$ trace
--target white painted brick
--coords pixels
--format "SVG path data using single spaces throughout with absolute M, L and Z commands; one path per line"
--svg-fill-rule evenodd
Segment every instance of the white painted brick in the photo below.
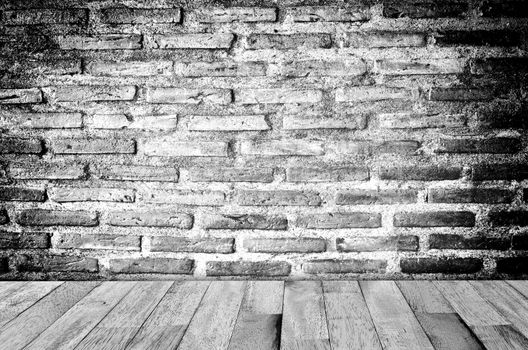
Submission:
M 364 129 L 366 126 L 366 116 L 362 115 L 355 115 L 336 117 L 313 116 L 293 115 L 285 115 L 283 118 L 283 129 L 288 130 L 324 129 Z
M 204 33 L 199 34 L 185 34 L 163 35 L 155 35 L 153 38 L 153 43 L 155 47 L 161 49 L 229 49 L 231 46 L 235 38 L 233 34 L 226 34 L 222 33 L 218 34 Z
M 286 89 L 245 89 L 235 91 L 235 102 L 243 104 L 276 104 L 299 103 L 314 103 L 321 102 L 323 95 L 321 90 L 308 90 Z
M 112 76 L 147 76 L 166 75 L 171 73 L 172 67 L 172 61 L 150 61 L 146 62 L 134 61 L 123 62 L 101 61 L 94 61 L 86 64 L 86 73 L 91 75 Z
M 265 119 L 265 116 L 261 115 L 253 115 L 249 116 L 191 116 L 189 121 L 188 128 L 189 130 L 198 131 L 236 131 L 269 130 L 270 128 Z
M 172 157 L 227 157 L 228 147 L 227 142 L 217 142 L 195 141 L 179 141 L 167 139 L 156 139 L 154 140 L 146 141 L 143 146 L 144 153 L 149 156 Z
M 153 87 L 148 89 L 146 98 L 147 102 L 154 103 L 181 104 L 197 104 L 204 103 L 225 104 L 229 104 L 232 100 L 231 90 L 227 89 L 208 89 L 200 90 L 196 89 L 172 88 Z
M 246 140 L 241 142 L 240 151 L 242 155 L 273 156 L 310 156 L 323 155 L 325 151 L 323 142 L 316 141 L 285 139 L 286 140 L 272 140 L 258 141 Z
M 178 122 L 178 115 L 144 116 L 136 116 L 129 118 L 123 114 L 114 114 L 110 115 L 100 114 L 94 115 L 86 116 L 84 123 L 86 127 L 97 129 L 130 129 L 153 130 L 172 130 L 176 129 Z

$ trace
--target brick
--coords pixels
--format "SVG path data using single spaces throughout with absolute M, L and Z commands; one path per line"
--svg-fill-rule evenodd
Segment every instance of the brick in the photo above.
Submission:
M 485 17 L 515 17 L 524 18 L 528 17 L 528 7 L 525 1 L 519 0 L 520 1 L 510 0 L 505 1 L 503 0 L 489 0 L 483 2 L 481 7 L 482 15 Z
M 94 61 L 86 63 L 85 72 L 88 74 L 96 76 L 142 76 L 149 77 L 147 76 L 167 75 L 171 74 L 173 65 L 172 61 L 128 61 L 124 62 L 104 61 Z
M 61 249 L 100 250 L 113 250 L 136 251 L 140 251 L 140 236 L 124 235 L 115 235 L 99 234 L 95 235 L 89 234 L 66 234 L 62 234 L 55 247 Z
M 192 16 L 199 22 L 204 23 L 219 23 L 242 22 L 275 22 L 277 19 L 277 8 L 243 7 L 229 7 L 225 8 L 215 7 L 203 7 L 197 9 L 192 12 Z
M 257 140 L 249 140 L 241 141 L 240 149 L 241 155 L 270 156 L 310 156 L 323 155 L 325 152 L 323 143 L 318 141 L 287 139 L 281 140 L 267 140 L 263 141 Z
M 515 163 L 507 163 L 475 164 L 472 168 L 472 180 L 476 181 L 495 180 L 521 180 L 528 179 L 528 164 L 519 163 Z
M 174 66 L 174 71 L 177 76 L 194 77 L 249 77 L 264 76 L 266 75 L 267 65 L 263 62 L 244 62 L 222 61 L 218 61 L 216 62 L 176 62 Z
M 97 129 L 125 129 L 148 130 L 172 130 L 176 129 L 178 122 L 178 115 L 163 115 L 141 116 L 128 117 L 123 114 L 113 114 L 109 115 L 105 114 L 97 114 L 95 115 L 86 116 L 84 120 L 84 125 L 87 127 Z
M 210 168 L 192 168 L 188 170 L 189 181 L 194 182 L 256 182 L 269 183 L 274 180 L 273 169 L 271 168 L 258 168 L 252 167 L 244 168 L 224 167 L 218 168 L 216 166 L 213 173 Z
M 143 146 L 143 152 L 149 156 L 172 157 L 228 157 L 228 142 L 213 142 L 191 141 L 174 141 L 171 139 L 153 139 L 155 140 L 147 141 Z
M 190 259 L 157 258 L 156 258 L 122 258 L 118 259 L 110 259 L 110 265 L 109 269 L 111 273 L 130 274 L 156 273 L 159 274 L 179 274 L 192 275 L 194 270 L 194 260 Z
M 190 190 L 153 190 L 144 194 L 142 199 L 148 203 L 164 204 L 162 203 L 183 205 L 202 206 L 204 205 L 217 206 L 225 204 L 225 193 L 221 191 L 212 191 Z
M 292 34 L 288 35 L 278 34 L 251 34 L 247 40 L 247 48 L 250 50 L 268 49 L 281 50 L 295 49 L 302 48 L 308 49 L 321 48 L 330 48 L 332 45 L 332 40 L 330 34 L 316 33 L 304 33 L 302 34 Z
M 265 277 L 288 276 L 291 271 L 291 266 L 289 263 L 281 261 L 208 261 L 206 264 L 206 276 L 254 276 Z
M 383 113 L 378 116 L 380 127 L 392 129 L 414 129 L 437 128 L 456 128 L 465 126 L 466 122 L 466 117 L 462 114 L 425 114 L 410 112 L 402 112 L 398 113 Z
M 88 227 L 97 226 L 99 222 L 97 213 L 86 211 L 70 211 L 68 210 L 64 211 L 37 209 L 28 209 L 20 212 L 17 218 L 17 223 L 23 226 L 81 226 Z
M 348 155 L 357 154 L 361 155 L 384 154 L 390 153 L 391 154 L 415 154 L 420 147 L 420 143 L 416 141 L 402 140 L 378 142 L 366 141 L 347 140 L 345 141 L 337 141 L 332 148 L 333 152 L 340 155 Z
M 502 227 L 511 226 L 528 226 L 528 211 L 524 210 L 512 210 L 510 211 L 494 211 L 489 213 L 489 220 L 492 226 L 504 226 Z
M 322 129 L 365 129 L 367 124 L 367 119 L 365 115 L 352 115 L 340 117 L 305 116 L 301 115 L 285 115 L 283 118 L 283 129 L 288 130 L 299 130 Z
M 120 139 L 102 138 L 87 138 L 85 139 L 60 139 L 53 141 L 52 148 L 55 154 L 136 154 L 136 142 L 133 140 Z
M 79 272 L 92 273 L 99 272 L 98 259 L 80 256 L 63 255 L 33 256 L 23 255 L 17 259 L 16 267 L 19 272 Z
M 461 235 L 449 234 L 432 234 L 429 238 L 429 249 L 453 249 L 460 250 L 458 249 L 471 250 L 508 250 L 511 245 L 510 239 L 498 237 L 484 236 L 482 235 L 469 237 L 465 237 Z
M 154 9 L 132 8 L 109 8 L 101 10 L 101 20 L 103 23 L 116 24 L 141 24 L 164 23 L 179 23 L 181 20 L 181 13 L 180 8 L 158 8 Z
M 159 236 L 151 237 L 151 252 L 179 252 L 200 253 L 223 254 L 234 253 L 234 238 L 191 238 L 179 237 Z
M 524 202 L 528 202 L 528 188 L 524 188 L 526 189 L 523 189 L 523 196 Z
M 82 24 L 86 23 L 88 16 L 88 11 L 84 9 L 29 9 L 27 10 L 20 10 L 4 11 L 2 15 L 2 20 L 5 25 L 28 25 L 51 24 Z
M 0 201 L 12 201 L 35 202 L 44 202 L 46 199 L 46 191 L 43 189 L 28 188 L 16 187 L 0 187 Z
M 433 60 L 380 60 L 376 61 L 375 72 L 380 74 L 393 75 L 417 75 L 440 74 L 460 74 L 464 73 L 466 63 L 465 60 L 457 59 L 435 59 Z
M 38 180 L 42 179 L 53 180 L 76 180 L 83 179 L 86 175 L 85 165 L 77 162 L 50 162 L 36 161 L 28 164 L 18 163 L 14 163 L 9 166 L 9 172 L 10 176 L 16 179 L 27 180 Z
M 364 75 L 367 71 L 367 65 L 364 60 L 360 59 L 347 58 L 346 60 L 307 60 L 288 62 L 283 64 L 281 72 L 284 75 L 288 77 L 310 77 L 333 76 L 337 77 L 348 76 L 359 76 Z
M 336 195 L 336 199 L 335 200 L 337 205 L 361 205 L 384 204 L 409 203 L 417 203 L 418 191 L 414 189 L 380 190 L 364 190 L 358 189 L 356 190 L 339 191 Z
M 288 226 L 288 222 L 286 218 L 282 216 L 270 216 L 258 214 L 218 214 L 206 217 L 203 224 L 203 228 L 208 229 L 233 230 L 248 230 L 252 229 L 257 230 L 286 230 Z
M 427 198 L 428 202 L 433 203 L 484 203 L 491 204 L 510 203 L 514 200 L 515 193 L 509 189 L 493 188 L 430 188 L 428 191 Z
M 2 257 L 1 259 L 0 257 L 0 273 L 5 273 L 9 272 L 9 263 L 8 258 L 6 258 Z
M 25 113 L 23 114 L 0 116 L 0 126 L 8 128 L 19 128 L 42 129 L 63 129 L 82 128 L 82 113 Z
M 26 233 L 10 232 L 0 231 L 0 249 L 46 249 L 50 247 L 50 238 L 48 233 Z
M 28 89 L 0 89 L 0 104 L 27 104 L 40 103 L 43 101 L 42 94 L 41 90 L 37 88 L 30 88 Z
M 384 32 L 350 32 L 346 34 L 346 39 L 344 45 L 346 47 L 363 48 L 361 47 L 370 48 L 404 47 L 420 47 L 426 45 L 426 38 L 425 34 L 421 33 Z
M 256 131 L 269 130 L 270 128 L 266 120 L 264 115 L 250 115 L 246 116 L 190 116 L 189 119 L 188 129 L 192 131 Z
M 248 252 L 259 253 L 313 253 L 324 252 L 326 249 L 326 243 L 324 239 L 314 238 L 279 238 L 275 239 L 269 238 L 256 238 L 252 239 L 245 239 L 243 245 Z
M 437 46 L 465 46 L 463 45 L 472 46 L 514 46 L 520 44 L 520 36 L 518 32 L 509 30 L 476 30 L 474 31 L 444 31 L 435 35 L 435 41 Z
M 336 243 L 337 251 L 342 252 L 365 252 L 388 251 L 417 251 L 419 246 L 419 240 L 417 236 L 372 236 L 368 237 L 346 238 L 337 238 Z
M 455 166 L 440 165 L 422 166 L 416 165 L 416 166 L 380 167 L 379 172 L 379 176 L 381 180 L 388 180 L 407 181 L 411 180 L 418 181 L 428 181 L 451 180 L 461 179 L 463 168 Z
M 170 227 L 182 229 L 188 229 L 192 228 L 194 220 L 193 216 L 185 213 L 162 210 L 152 210 L 148 211 L 116 211 L 108 213 L 108 224 L 112 226 L 134 227 Z
M 105 34 L 107 35 L 91 36 L 78 36 L 74 35 L 68 36 L 57 36 L 54 40 L 62 50 L 127 50 L 142 49 L 142 36 L 138 34 Z
M 518 138 L 506 137 L 496 137 L 492 138 L 483 139 L 469 138 L 440 138 L 437 142 L 435 149 L 435 153 L 488 153 L 497 154 L 516 153 L 522 149 L 522 143 Z
M 135 191 L 130 189 L 110 188 L 77 188 L 71 187 L 67 188 L 55 187 L 47 190 L 51 200 L 61 203 L 68 202 L 116 202 L 131 203 L 135 201 Z
M 316 6 L 310 6 L 296 7 L 288 9 L 289 12 L 295 22 L 362 22 L 370 20 L 370 10 L 368 6 L 364 5 L 358 5 L 360 6 L 342 7 Z
M 483 266 L 482 260 L 475 258 L 440 257 L 442 258 L 403 258 L 400 262 L 401 271 L 404 273 L 414 274 L 421 273 L 433 273 L 456 274 L 469 274 L 479 272 Z
M 88 85 L 83 86 L 66 86 L 54 87 L 52 90 L 52 95 L 57 102 L 86 102 L 109 101 L 128 101 L 133 100 L 136 94 L 136 86 L 119 86 L 97 85 L 92 86 Z
M 335 182 L 358 181 L 365 181 L 370 179 L 368 167 L 350 167 L 346 166 L 340 167 L 333 167 L 330 166 L 326 167 L 291 167 L 286 169 L 286 180 L 289 182 Z
M 408 99 L 413 99 L 414 97 L 411 90 L 404 88 L 398 88 L 379 86 L 365 86 L 361 87 L 338 88 L 335 92 L 335 96 L 336 102 L 359 102 L 374 101 Z
M 203 103 L 220 104 L 228 104 L 232 102 L 232 97 L 231 90 L 227 89 L 203 89 L 201 90 L 197 89 L 171 88 L 153 87 L 147 89 L 146 101 L 150 103 L 183 104 L 199 104 Z
M 230 49 L 235 39 L 234 34 L 222 33 L 201 33 L 199 34 L 186 34 L 164 35 L 155 35 L 153 38 L 154 47 L 160 49 Z
M 246 206 L 319 206 L 321 203 L 321 199 L 318 193 L 310 191 L 282 190 L 270 191 L 248 190 L 244 190 L 238 192 L 237 202 L 239 205 Z
M 106 165 L 104 166 L 97 167 L 96 174 L 99 178 L 104 180 L 125 181 L 145 181 L 174 182 L 178 182 L 179 178 L 179 169 L 172 167 L 137 165 Z
M 435 101 L 489 101 L 494 99 L 495 95 L 494 91 L 490 89 L 478 88 L 434 88 L 430 90 L 427 99 Z
M 526 274 L 528 270 L 528 257 L 508 257 L 504 258 L 498 258 L 496 261 L 496 268 L 498 273 L 511 274 L 515 275 Z
M 496 100 L 489 104 L 484 104 L 480 105 L 476 112 L 477 121 L 477 126 L 482 129 L 528 129 L 528 119 L 523 117 L 525 116 L 528 110 L 528 104 L 505 100 Z
M 39 154 L 43 152 L 43 148 L 42 141 L 35 139 L 25 139 L 10 137 L 0 138 L 0 154 Z
M 278 104 L 301 103 L 313 103 L 322 102 L 323 94 L 321 90 L 309 90 L 287 89 L 244 89 L 244 90 L 235 90 L 235 102 L 242 104 Z
M 528 70 L 528 57 L 491 57 L 493 58 L 478 59 L 474 59 L 470 61 L 470 70 L 472 74 L 480 75 L 489 74 L 499 74 L 503 73 L 510 74 L 526 73 Z
M 422 2 L 406 2 L 390 0 L 385 0 L 383 3 L 383 16 L 390 18 L 400 18 L 404 17 L 415 18 L 439 18 L 462 17 L 465 15 L 468 10 L 468 3 L 464 2 L 456 2 L 450 1 L 446 2 L 442 1 Z
M 1 208 L 0 211 L 0 224 L 5 224 L 9 222 L 9 217 L 7 211 L 3 208 Z
M 303 228 L 316 229 L 333 229 L 356 228 L 376 228 L 381 227 L 381 214 L 377 213 L 357 212 L 346 212 L 344 213 L 330 213 L 318 214 L 302 215 L 298 216 L 296 222 L 295 221 L 296 226 Z
M 302 265 L 303 272 L 310 274 L 338 274 L 361 273 L 384 273 L 388 264 L 385 260 L 365 259 L 329 260 L 315 260 L 304 262 Z
M 435 212 L 401 212 L 395 213 L 393 223 L 395 227 L 473 227 L 475 224 L 475 214 L 467 211 L 437 211 Z
M 49 61 L 32 61 L 27 63 L 27 69 L 33 71 L 37 74 L 43 76 L 55 75 L 56 76 L 73 75 L 82 74 L 82 61 L 79 59 L 56 59 L 51 62 Z

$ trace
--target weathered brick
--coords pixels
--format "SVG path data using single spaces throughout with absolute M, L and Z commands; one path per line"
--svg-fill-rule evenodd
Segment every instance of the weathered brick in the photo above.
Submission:
M 259 168 L 251 167 L 245 168 L 223 167 L 218 168 L 216 166 L 213 172 L 210 168 L 192 168 L 188 170 L 189 181 L 196 182 L 258 182 L 269 183 L 273 181 L 274 177 L 272 168 Z
M 507 238 L 486 236 L 482 235 L 477 236 L 467 237 L 461 235 L 449 234 L 432 234 L 429 238 L 429 249 L 454 249 L 477 250 L 508 250 L 511 245 L 511 240 Z
M 400 262 L 401 271 L 404 273 L 414 274 L 419 273 L 434 273 L 457 274 L 469 274 L 479 272 L 483 266 L 482 260 L 475 258 L 440 257 L 440 258 L 433 257 L 431 258 L 403 258 Z
M 403 99 L 405 100 L 414 98 L 412 90 L 404 88 L 399 88 L 379 86 L 363 86 L 361 87 L 338 88 L 335 92 L 335 96 L 336 102 L 354 102 L 371 101 L 394 100 Z
M 337 141 L 332 148 L 334 153 L 342 155 L 347 155 L 358 154 L 362 155 L 383 154 L 389 153 L 392 154 L 415 154 L 420 147 L 420 143 L 418 141 L 406 140 L 401 140 L 377 142 L 367 141 L 345 140 L 347 141 Z
M 284 89 L 244 89 L 244 90 L 235 90 L 235 102 L 242 104 L 278 104 L 301 103 L 316 103 L 322 101 L 323 95 L 321 90 Z
M 144 153 L 149 156 L 172 157 L 227 157 L 228 153 L 228 142 L 185 141 L 178 141 L 171 139 L 154 139 L 144 143 L 143 148 Z
M 101 20 L 103 23 L 116 24 L 141 24 L 164 23 L 179 23 L 181 19 L 180 8 L 157 8 L 153 9 L 133 8 L 126 8 L 109 8 L 101 10 Z
M 103 166 L 97 167 L 96 173 L 98 177 L 105 180 L 126 181 L 148 181 L 171 182 L 178 182 L 179 178 L 179 170 L 174 167 L 170 167 L 138 165 L 107 165 Z
M 86 102 L 109 101 L 126 101 L 133 100 L 136 94 L 136 86 L 119 86 L 97 85 L 85 85 L 83 86 L 60 86 L 52 88 L 52 97 L 58 102 Z
M 280 34 L 251 34 L 247 40 L 247 48 L 251 50 L 266 49 L 282 50 L 304 48 L 308 49 L 319 48 L 328 48 L 332 46 L 332 40 L 330 34 L 316 33 L 305 33 L 301 34 L 292 34 L 288 35 Z
M 498 258 L 496 261 L 496 268 L 498 273 L 513 274 L 518 275 L 522 274 L 526 274 L 528 271 L 528 257 L 507 257 L 505 258 Z
M 513 201 L 515 194 L 514 192 L 508 189 L 494 188 L 430 188 L 428 191 L 427 198 L 428 202 L 433 203 L 486 203 L 490 204 L 509 203 Z
M 59 129 L 82 128 L 82 113 L 25 113 L 23 114 L 0 116 L 0 126 L 4 127 L 17 128 L 46 129 Z
M 62 234 L 55 247 L 62 249 L 78 249 L 85 250 L 89 249 L 102 250 L 115 250 L 136 251 L 140 251 L 140 236 L 124 235 L 113 235 L 99 234 L 95 235 L 89 234 Z
M 466 117 L 462 114 L 426 114 L 410 112 L 402 112 L 398 113 L 383 113 L 378 116 L 380 127 L 394 129 L 412 129 L 435 128 L 456 128 L 465 126 L 466 122 Z
M 337 251 L 342 252 L 364 252 L 387 251 L 417 251 L 419 246 L 419 240 L 417 236 L 372 236 L 368 237 L 346 238 L 337 238 L 336 243 Z
M 375 72 L 380 74 L 395 75 L 416 75 L 439 74 L 460 74 L 464 72 L 466 63 L 465 60 L 455 59 L 435 59 L 433 60 L 380 60 L 376 61 Z
M 257 230 L 286 230 L 288 226 L 288 222 L 286 218 L 282 216 L 270 216 L 258 214 L 219 214 L 217 215 L 211 215 L 205 218 L 202 226 L 206 229 L 238 230 L 254 229 Z
M 481 164 L 477 164 L 472 167 L 472 179 L 476 181 L 495 180 L 521 180 L 528 179 L 528 164 L 518 163 L 495 163 L 487 164 L 483 163 Z
M 238 205 L 249 206 L 319 206 L 322 202 L 318 193 L 310 191 L 282 190 L 269 191 L 249 190 L 243 190 L 238 193 L 237 201 Z
M 194 260 L 190 259 L 157 258 L 119 258 L 117 259 L 110 259 L 110 266 L 109 268 L 112 273 L 135 274 L 149 273 L 168 274 L 184 274 L 189 275 L 193 273 L 194 269 Z
M 86 211 L 62 211 L 38 209 L 28 209 L 20 212 L 17 218 L 17 223 L 23 226 L 86 226 L 84 227 L 98 226 L 99 222 L 97 213 Z
M 50 247 L 50 238 L 48 233 L 26 233 L 10 232 L 0 231 L 0 249 L 46 249 Z
M 60 59 L 55 59 L 50 62 L 49 60 L 33 61 L 34 60 L 27 62 L 23 67 L 12 67 L 13 71 L 17 72 L 21 69 L 33 72 L 38 75 L 43 77 L 48 76 L 54 76 L 76 75 L 82 73 L 82 61 L 79 59 Z
M 223 61 L 219 61 L 215 62 L 176 62 L 174 66 L 175 75 L 189 77 L 244 77 L 265 76 L 266 74 L 267 65 L 263 62 L 245 62 Z
M 40 103 L 43 101 L 42 94 L 41 90 L 36 88 L 31 88 L 29 89 L 0 89 L 0 104 L 27 104 Z
M 340 167 L 333 167 L 330 166 L 326 167 L 291 167 L 286 169 L 286 180 L 289 182 L 332 182 L 355 181 L 365 181 L 370 179 L 368 167 L 350 167 L 346 166 Z
M 84 120 L 84 125 L 87 127 L 97 129 L 127 129 L 150 130 L 172 130 L 176 129 L 178 122 L 178 115 L 163 115 L 141 116 L 128 117 L 123 114 L 113 114 L 109 115 L 105 114 L 97 114 L 95 115 L 86 116 Z
M 234 253 L 234 238 L 189 238 L 181 237 L 159 236 L 151 237 L 151 252 L 178 252 L 201 253 L 224 254 Z
M 15 154 L 40 154 L 43 150 L 43 146 L 41 141 L 37 139 L 26 139 L 10 137 L 6 137 L 4 138 L 0 138 L 0 154 L 12 153 Z
M 85 165 L 77 162 L 52 162 L 36 161 L 29 163 L 14 163 L 9 165 L 9 172 L 10 176 L 16 179 L 31 180 L 47 179 L 50 180 L 76 180 L 84 178 L 86 175 Z
M 125 50 L 142 49 L 142 36 L 138 34 L 105 34 L 107 35 L 91 36 L 77 36 L 73 35 L 69 36 L 63 36 L 55 37 L 54 40 L 62 50 Z
M 462 87 L 458 88 L 432 88 L 428 93 L 427 97 L 429 100 L 440 101 L 489 101 L 495 99 L 495 94 L 493 90 L 488 88 L 469 88 Z
M 514 46 L 520 44 L 520 36 L 518 32 L 509 30 L 475 30 L 473 31 L 442 31 L 435 35 L 436 44 L 440 46 L 460 46 L 464 45 L 479 46 Z
M 171 73 L 173 64 L 172 61 L 128 61 L 124 62 L 104 61 L 91 61 L 86 64 L 85 71 L 88 74 L 98 76 L 146 76 L 167 75 Z
M 305 116 L 301 115 L 285 115 L 283 118 L 283 129 L 288 130 L 298 130 L 321 129 L 362 129 L 366 128 L 367 120 L 366 115 L 351 115 L 340 117 Z
M 247 116 L 190 116 L 188 125 L 188 129 L 192 131 L 254 131 L 269 130 L 270 128 L 266 120 L 264 115 L 251 115 Z
M 440 138 L 437 142 L 435 149 L 435 153 L 492 153 L 497 154 L 516 153 L 522 149 L 522 143 L 518 138 L 506 137 L 495 137 L 486 139 L 476 138 Z
M 339 191 L 336 195 L 336 205 L 360 205 L 383 204 L 410 203 L 417 203 L 418 191 L 414 189 L 381 190 L 364 190 L 359 189 L 355 190 Z
M 324 155 L 324 144 L 319 141 L 288 139 L 284 139 L 282 140 L 245 140 L 241 142 L 240 151 L 242 155 L 269 156 L 309 156 Z
M 188 229 L 192 228 L 194 221 L 193 216 L 189 214 L 178 212 L 162 210 L 152 210 L 148 211 L 116 211 L 108 213 L 108 217 L 107 220 L 109 225 L 114 226 L 118 226 L 131 227 L 135 226 L 140 227 L 170 227 L 182 229 Z
M 129 189 L 111 188 L 93 188 L 55 187 L 47 190 L 51 200 L 61 203 L 66 202 L 90 202 L 94 201 L 99 202 L 121 202 L 130 203 L 135 201 L 135 195 L 134 190 Z
M 363 259 L 329 260 L 315 260 L 304 262 L 302 265 L 303 272 L 310 274 L 337 274 L 360 273 L 384 273 L 388 264 L 385 260 Z
M 256 276 L 263 277 L 288 276 L 291 271 L 291 266 L 289 263 L 281 261 L 208 261 L 206 264 L 206 276 Z
M 252 239 L 245 239 L 243 245 L 249 252 L 258 253 L 311 253 L 324 252 L 326 249 L 326 243 L 324 239 L 314 238 L 254 238 Z
M 224 33 L 200 33 L 198 34 L 186 34 L 164 35 L 155 35 L 153 38 L 153 43 L 155 48 L 162 49 L 229 49 L 232 45 L 235 39 L 234 34 Z
M 421 33 L 384 32 L 350 32 L 346 34 L 345 47 L 358 47 L 375 48 L 398 47 L 418 47 L 426 45 L 426 38 L 425 34 Z
M 136 153 L 136 142 L 133 140 L 120 139 L 104 138 L 87 138 L 85 139 L 60 139 L 53 141 L 52 148 L 55 154 L 132 154 Z
M 0 273 L 5 273 L 9 272 L 9 262 L 7 257 L 1 257 L 0 260 Z
M 299 227 L 313 229 L 331 229 L 354 228 L 376 228 L 381 227 L 381 214 L 377 213 L 357 212 L 347 212 L 345 213 L 332 213 L 316 214 L 302 215 L 298 216 L 295 224 Z
M 230 89 L 192 89 L 163 87 L 153 87 L 147 89 L 146 101 L 150 103 L 183 104 L 199 104 L 203 103 L 220 104 L 228 104 L 232 102 L 232 94 Z
M 370 18 L 370 8 L 366 5 L 357 5 L 359 6 L 341 7 L 317 6 L 310 6 L 296 7 L 288 9 L 289 12 L 295 22 L 359 22 L 368 21 Z
M 415 18 L 437 18 L 460 17 L 464 16 L 468 10 L 468 3 L 466 2 L 441 1 L 407 2 L 389 0 L 385 0 L 383 3 L 383 13 L 384 17 L 393 18 L 400 18 L 404 17 Z
M 192 16 L 199 22 L 204 23 L 218 23 L 241 22 L 275 22 L 277 19 L 277 8 L 245 7 L 229 7 L 225 8 L 215 7 L 203 7 L 197 9 L 192 12 Z
M 29 9 L 27 10 L 16 10 L 4 11 L 2 15 L 2 22 L 6 25 L 27 25 L 50 24 L 82 24 L 86 22 L 88 17 L 88 11 L 84 9 Z
M 462 168 L 460 167 L 443 165 L 439 165 L 421 166 L 417 165 L 415 166 L 400 166 L 396 167 L 384 166 L 379 168 L 379 176 L 381 180 L 389 180 L 408 181 L 410 180 L 421 181 L 456 180 L 462 177 Z
M 494 211 L 489 213 L 489 220 L 492 226 L 528 226 L 528 211 L 524 210 L 513 210 L 509 211 Z
M 517 17 L 524 18 L 528 17 L 528 7 L 525 1 L 519 0 L 487 0 L 482 3 L 481 9 L 483 17 Z
M 142 199 L 148 203 L 154 203 L 161 204 L 166 203 L 170 204 L 187 205 L 200 206 L 204 205 L 217 206 L 225 204 L 225 193 L 221 191 L 184 190 L 153 190 L 144 194 Z
M 0 187 L 0 201 L 13 201 L 36 202 L 42 202 L 46 200 L 46 191 L 43 189 L 26 188 L 18 187 Z
M 395 213 L 393 224 L 397 227 L 458 227 L 456 226 L 465 227 L 473 227 L 475 224 L 475 214 L 467 211 L 438 211 L 434 212 L 401 212 Z
M 9 222 L 9 217 L 7 211 L 3 208 L 1 208 L 0 211 L 0 224 L 5 224 Z
M 288 77 L 305 77 L 334 76 L 338 77 L 347 76 L 361 76 L 367 72 L 367 65 L 364 60 L 360 59 L 347 58 L 346 60 L 307 60 L 288 62 L 283 64 L 281 72 L 284 75 Z
M 35 256 L 24 255 L 18 257 L 16 261 L 16 267 L 19 272 L 91 272 L 91 273 L 99 271 L 98 260 L 94 258 L 85 257 L 81 256 L 63 255 Z
M 526 73 L 528 69 L 528 57 L 491 57 L 493 58 L 478 59 L 474 59 L 470 61 L 470 69 L 472 74 L 480 75 L 489 74 L 499 74 L 503 73 L 510 74 L 522 73 Z

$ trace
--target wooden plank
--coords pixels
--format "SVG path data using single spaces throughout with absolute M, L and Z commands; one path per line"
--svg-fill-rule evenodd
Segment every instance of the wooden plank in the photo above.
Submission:
M 463 322 L 457 314 L 453 313 L 416 313 L 416 316 L 430 340 L 436 350 L 452 350 L 456 349 L 473 350 L 482 350 L 483 348 L 481 344 L 468 327 Z
M 411 308 L 416 313 L 455 313 L 449 303 L 431 281 L 397 281 L 396 283 L 400 289 L 403 295 Z
M 493 326 L 477 326 L 471 327 L 474 332 L 488 350 L 524 350 L 528 349 L 528 339 L 527 339 L 510 325 L 497 325 Z
M 109 349 L 123 349 L 129 340 L 133 338 L 144 322 L 166 293 L 171 286 L 173 282 L 161 281 L 153 281 L 151 282 L 138 282 L 132 289 L 106 316 L 78 345 L 75 349 L 96 349 L 100 350 Z
M 4 325 L 25 310 L 31 306 L 43 297 L 62 284 L 64 282 L 42 282 L 30 282 L 21 286 L 5 298 L 0 300 L 0 327 Z
M 281 335 L 281 350 L 302 349 L 310 349 L 327 350 L 331 349 L 325 310 L 322 286 L 321 281 L 293 281 L 285 283 L 282 330 Z
M 384 349 L 427 350 L 434 350 L 434 349 L 399 289 L 394 282 L 388 281 L 361 281 L 360 285 L 364 295 L 366 303 L 371 313 L 372 319 Z
M 1 281 L 0 284 L 0 301 L 3 300 L 11 294 L 22 287 L 24 285 L 28 283 L 27 281 Z
M 228 349 L 233 350 L 255 349 L 256 350 L 275 350 L 279 349 L 280 343 L 280 335 L 282 308 L 284 288 L 284 282 L 280 281 L 250 281 L 247 285 L 239 314 Z
M 37 350 L 46 349 L 63 350 L 73 349 L 108 313 L 135 285 L 135 282 L 105 282 L 93 290 L 84 298 L 76 304 L 54 323 L 30 343 L 24 350 Z
M 3 348 L 12 350 L 21 349 L 29 343 L 64 314 L 68 310 L 91 291 L 101 283 L 99 282 L 65 282 L 59 286 L 11 321 L 0 328 L 0 342 Z
M 246 282 L 240 281 L 216 281 L 212 282 L 197 310 L 178 348 L 180 350 L 186 349 L 193 350 L 199 349 L 202 350 L 216 350 L 227 349 L 243 298 Z
M 455 310 L 469 326 L 479 326 L 506 325 L 510 323 L 491 306 L 488 302 L 484 300 L 472 286 L 466 281 L 434 281 L 434 283 Z
M 326 312 L 331 346 L 333 350 L 381 350 L 382 348 L 368 309 L 357 281 L 324 281 L 323 286 Z
M 527 298 L 528 298 L 528 281 L 526 280 L 512 280 L 510 281 L 506 281 L 507 283 L 516 289 L 516 290 Z
M 126 349 L 144 350 L 145 349 L 153 350 L 176 349 L 182 338 L 198 306 L 211 282 L 199 281 L 175 282 L 169 290 L 136 335 L 127 345 Z

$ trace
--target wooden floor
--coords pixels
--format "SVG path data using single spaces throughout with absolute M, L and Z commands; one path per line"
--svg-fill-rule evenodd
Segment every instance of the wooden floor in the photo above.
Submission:
M 0 282 L 0 350 L 19 349 L 189 349 L 196 350 L 215 349 L 308 349 L 403 349 L 407 350 L 448 349 L 528 349 L 528 281 L 324 281 L 296 281 L 292 282 L 264 281 L 172 282 L 168 281 L 138 282 Z

